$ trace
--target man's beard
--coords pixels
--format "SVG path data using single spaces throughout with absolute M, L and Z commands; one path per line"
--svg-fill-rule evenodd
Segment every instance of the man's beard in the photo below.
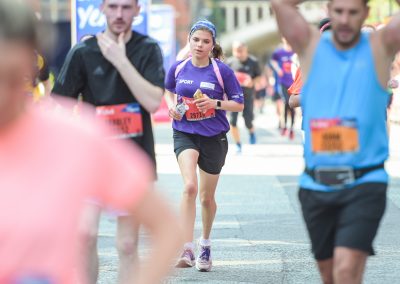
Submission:
M 336 42 L 341 48 L 346 49 L 347 49 L 355 45 L 358 40 L 359 40 L 361 34 L 360 30 L 357 34 L 356 33 L 350 41 L 341 41 L 339 37 L 335 31 L 333 32 L 334 38 Z

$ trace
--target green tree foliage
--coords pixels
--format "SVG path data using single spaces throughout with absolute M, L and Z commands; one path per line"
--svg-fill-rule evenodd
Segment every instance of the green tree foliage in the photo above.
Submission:
M 371 0 L 369 1 L 370 11 L 370 15 L 368 19 L 368 23 L 375 24 L 384 22 L 385 19 L 394 13 L 399 10 L 399 8 L 395 0 Z

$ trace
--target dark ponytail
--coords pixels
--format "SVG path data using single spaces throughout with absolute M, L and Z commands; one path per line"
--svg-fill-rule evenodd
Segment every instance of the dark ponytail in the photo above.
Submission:
M 222 48 L 219 44 L 215 43 L 214 47 L 212 51 L 212 58 L 219 59 L 219 60 L 223 60 L 224 58 L 224 56 Z

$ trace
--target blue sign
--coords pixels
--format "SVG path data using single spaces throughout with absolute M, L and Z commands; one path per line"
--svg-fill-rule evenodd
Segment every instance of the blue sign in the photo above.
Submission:
M 171 66 L 176 60 L 176 46 L 175 23 L 175 11 L 173 7 L 169 5 L 152 5 L 151 9 L 149 25 L 149 36 L 150 36 L 157 41 L 163 53 L 164 61 L 164 67 L 167 72 Z
M 71 29 L 72 31 L 72 45 L 80 41 L 83 36 L 87 35 L 94 35 L 106 28 L 106 19 L 100 9 L 101 3 L 102 5 L 102 0 L 72 0 L 72 19 L 71 23 L 72 25 Z M 140 14 L 136 17 L 133 23 L 133 29 L 143 34 L 148 34 L 148 15 L 150 3 L 149 4 L 150 0 L 138 0 L 141 7 Z

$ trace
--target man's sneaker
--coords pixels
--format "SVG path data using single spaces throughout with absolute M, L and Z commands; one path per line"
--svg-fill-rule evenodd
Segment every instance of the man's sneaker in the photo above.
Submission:
M 294 139 L 294 132 L 292 128 L 289 133 L 289 139 L 292 140 Z
M 242 150 L 242 146 L 241 143 L 236 143 L 236 154 L 241 154 Z
M 284 136 L 287 134 L 287 128 L 285 127 L 286 128 L 282 128 L 281 131 L 281 135 Z
M 196 269 L 202 272 L 207 272 L 211 271 L 212 266 L 212 262 L 211 255 L 210 246 L 205 246 L 199 245 L 199 254 L 196 260 Z
M 193 267 L 195 264 L 195 258 L 193 250 L 189 248 L 185 248 L 181 256 L 178 260 L 176 266 L 176 267 L 181 268 Z
M 256 144 L 256 138 L 255 133 L 250 133 L 250 144 Z

